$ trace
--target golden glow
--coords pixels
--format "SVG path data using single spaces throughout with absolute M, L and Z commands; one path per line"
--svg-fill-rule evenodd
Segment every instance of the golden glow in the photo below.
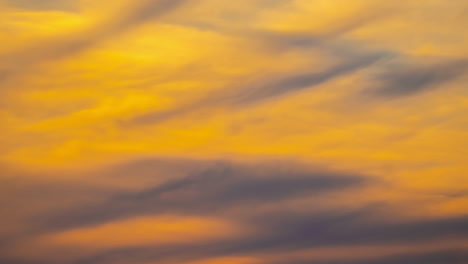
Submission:
M 225 237 L 231 237 L 237 235 L 241 230 L 230 224 L 214 219 L 193 218 L 187 217 L 162 216 L 155 218 L 147 218 L 133 219 L 110 223 L 95 227 L 67 231 L 40 239 L 40 244 L 50 244 L 62 247 L 64 246 L 81 248 L 86 247 L 94 249 L 99 248 L 115 248 L 125 246 L 134 246 L 175 244 L 188 243 L 196 241 L 219 239 Z
M 176 6 L 164 0 L 133 1 L 129 0 L 63 0 L 70 8 L 46 8 L 32 1 L 0 0 L 0 124 L 0 165 L 29 172 L 15 177 L 33 181 L 67 181 L 105 190 L 105 194 L 144 189 L 145 185 L 171 178 L 172 168 L 154 173 L 159 179 L 153 181 L 139 178 L 123 180 L 95 174 L 115 165 L 145 159 L 225 160 L 254 163 L 272 159 L 283 159 L 334 170 L 373 176 L 379 184 L 357 191 L 331 195 L 322 201 L 327 206 L 355 207 L 374 202 L 393 203 L 403 208 L 393 214 L 404 219 L 436 218 L 442 216 L 463 216 L 468 210 L 466 191 L 468 187 L 468 122 L 467 71 L 441 81 L 434 77 L 440 70 L 430 74 L 435 85 L 400 96 L 377 95 L 369 92 L 380 84 L 379 73 L 405 65 L 431 67 L 439 62 L 466 61 L 468 53 L 467 15 L 468 1 L 424 0 L 397 1 L 355 0 L 228 1 L 214 0 L 182 1 Z M 186 244 L 233 238 L 255 228 L 219 217 L 181 216 L 174 217 L 152 216 L 107 222 L 100 225 L 34 235 L 25 245 L 42 245 L 46 248 L 76 247 L 95 251 L 149 245 Z M 315 83 L 292 77 L 302 74 L 317 75 L 370 55 L 379 57 L 375 62 Z M 174 263 L 199 264 L 258 264 L 271 257 L 259 254 L 243 256 L 217 256 Z M 256 92 L 271 86 L 270 94 L 255 99 Z M 304 207 L 311 201 L 304 199 L 287 205 Z M 167 10 L 159 15 L 155 11 L 159 5 L 168 5 Z M 278 83 L 292 86 L 286 90 L 274 86 Z M 342 249 L 337 255 L 347 255 L 351 249 Z M 307 83 L 298 89 L 292 81 Z M 20 242 L 11 247 L 22 248 Z M 363 248 L 360 253 L 374 250 Z

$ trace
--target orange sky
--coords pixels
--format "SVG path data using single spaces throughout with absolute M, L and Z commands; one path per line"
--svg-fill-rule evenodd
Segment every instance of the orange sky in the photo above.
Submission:
M 210 0 L 0 0 L 0 167 L 0 262 L 11 263 L 225 264 L 342 263 L 415 263 L 436 264 L 468 263 L 468 168 L 466 160 L 468 153 L 468 33 L 468 0 L 423 0 L 393 1 L 379 0 L 258 0 L 246 1 Z

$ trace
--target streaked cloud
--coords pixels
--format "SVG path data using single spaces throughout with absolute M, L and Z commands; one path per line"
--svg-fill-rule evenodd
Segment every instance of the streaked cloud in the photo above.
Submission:
M 393 263 L 467 263 L 468 194 L 466 130 L 468 38 L 463 34 L 468 22 L 464 13 L 468 7 L 464 1 L 420 0 L 397 2 L 378 0 L 261 0 L 254 1 L 184 0 L 52 1 L 0 0 L 0 122 L 2 126 L 0 149 L 0 263 L 59 264 L 160 264 Z
M 377 88 L 374 92 L 378 95 L 386 97 L 396 97 L 413 95 L 428 90 L 439 87 L 443 84 L 463 75 L 466 73 L 467 65 L 467 61 L 463 59 L 451 62 L 440 62 L 435 65 L 418 65 L 414 66 L 400 65 L 395 65 L 385 72 L 379 78 L 382 83 L 382 86 Z
M 76 11 L 76 4 L 69 0 L 49 0 L 45 1 L 25 0 L 2 0 L 0 3 L 10 7 L 18 8 L 28 10 L 55 10 L 72 11 Z
M 319 250 L 323 247 L 344 247 L 410 244 L 401 247 L 406 248 L 416 247 L 417 243 L 433 241 L 458 241 L 467 237 L 466 216 L 440 217 L 429 219 L 400 217 L 402 210 L 397 203 L 372 198 L 351 207 L 338 195 L 343 192 L 347 198 L 374 189 L 389 188 L 389 182 L 377 182 L 370 176 L 360 176 L 314 168 L 307 165 L 288 162 L 268 162 L 240 164 L 221 162 L 208 162 L 150 160 L 124 165 L 129 168 L 139 166 L 132 175 L 121 174 L 122 166 L 117 170 L 112 168 L 99 172 L 89 172 L 72 186 L 62 186 L 59 179 L 51 181 L 46 189 L 44 183 L 30 185 L 29 190 L 41 189 L 46 195 L 25 195 L 18 188 L 8 194 L 11 205 L 28 203 L 35 206 L 25 208 L 22 214 L 8 217 L 29 224 L 29 228 L 19 227 L 9 227 L 9 241 L 1 245 L 5 261 L 13 258 L 24 259 L 25 263 L 39 263 L 42 258 L 53 262 L 88 263 L 109 263 L 116 259 L 124 263 L 178 261 L 198 261 L 226 256 L 243 256 L 253 258 L 264 258 L 270 254 L 287 254 L 303 250 Z M 118 187 L 124 185 L 115 183 L 147 178 L 154 180 L 153 187 Z M 106 174 L 104 181 L 114 182 L 90 192 L 87 179 L 93 179 Z M 179 173 L 177 167 L 185 165 L 196 169 L 197 173 L 189 172 Z M 384 253 L 381 260 L 377 257 L 375 261 L 388 261 Z M 68 200 L 56 201 L 66 193 Z M 400 250 L 405 257 L 414 256 Z M 168 179 L 156 183 L 162 176 Z M 185 252 L 181 255 L 173 255 L 173 252 Z M 446 250 L 443 243 L 438 249 Z M 22 252 L 29 252 L 21 258 Z
M 6 68 L 1 71 L 0 80 L 16 74 L 29 68 L 42 63 L 62 59 L 76 54 L 91 48 L 99 43 L 139 25 L 163 15 L 180 5 L 184 1 L 176 0 L 172 1 L 160 0 L 146 0 L 126 6 L 123 11 L 113 15 L 109 18 L 97 22 L 90 27 L 70 33 L 68 32 L 55 37 L 34 43 L 29 47 L 16 53 L 9 54 L 3 58 L 7 63 Z M 47 3 L 55 7 L 54 3 Z M 26 3 L 23 5 L 32 6 Z

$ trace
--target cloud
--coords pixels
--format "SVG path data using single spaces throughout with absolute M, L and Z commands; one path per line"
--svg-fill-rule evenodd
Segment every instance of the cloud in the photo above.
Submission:
M 253 167 L 244 167 L 233 164 L 221 164 L 198 173 L 189 175 L 180 179 L 170 180 L 157 186 L 135 193 L 117 195 L 102 203 L 92 206 L 86 206 L 82 208 L 74 208 L 69 211 L 56 214 L 50 214 L 45 221 L 50 228 L 61 229 L 84 225 L 91 225 L 116 219 L 148 214 L 177 213 L 189 214 L 194 213 L 210 214 L 219 210 L 247 203 L 253 205 L 261 204 L 313 195 L 360 186 L 367 181 L 364 176 L 342 174 L 324 171 L 296 171 L 288 169 L 283 169 L 274 170 L 274 165 L 261 165 L 257 168 Z
M 188 113 L 202 109 L 219 106 L 233 109 L 251 106 L 262 103 L 267 100 L 299 92 L 306 89 L 312 89 L 322 84 L 370 66 L 384 58 L 388 57 L 390 53 L 384 52 L 379 53 L 359 55 L 352 55 L 348 54 L 349 58 L 335 66 L 322 71 L 290 75 L 281 78 L 270 76 L 270 78 L 259 81 L 255 84 L 245 84 L 244 87 L 236 87 L 221 89 L 206 97 L 178 108 L 165 111 L 152 112 L 137 116 L 122 123 L 125 125 L 140 125 L 158 123 L 166 121 Z
M 227 219 L 204 217 L 168 215 L 159 215 L 150 217 L 135 217 L 127 220 L 119 221 L 119 220 L 94 226 L 74 229 L 48 235 L 39 238 L 41 244 L 48 244 L 53 247 L 60 247 L 65 246 L 69 248 L 78 247 L 87 248 L 94 251 L 98 249 L 103 251 L 116 248 L 145 247 L 149 245 L 153 246 L 158 245 L 166 246 L 171 245 L 189 245 L 209 241 L 217 241 L 221 239 L 231 239 L 240 235 L 245 231 L 240 228 L 234 222 Z M 127 230 L 133 230 L 130 234 Z M 205 231 L 210 229 L 210 233 Z
M 143 0 L 131 4 L 109 18 L 81 31 L 77 31 L 54 37 L 48 39 L 40 42 L 34 43 L 28 48 L 15 52 L 11 52 L 2 58 L 6 63 L 7 66 L 0 68 L 0 81 L 4 81 L 16 75 L 27 71 L 43 63 L 66 58 L 87 50 L 106 40 L 143 24 L 159 18 L 174 10 L 182 4 L 185 0 Z
M 394 256 L 381 259 L 369 260 L 350 262 L 349 264 L 382 264 L 403 263 L 414 263 L 437 264 L 442 264 L 446 263 L 457 264 L 461 264 L 465 263 L 468 259 L 468 255 L 465 250 L 461 249 L 459 250 L 452 250 L 436 252 L 430 252 L 423 254 L 407 254 Z M 348 264 L 346 262 L 341 262 L 339 263 Z
M 18 226 L 9 231 L 0 245 L 0 252 L 8 256 L 12 245 L 19 245 L 37 237 L 54 237 L 54 234 L 80 234 L 80 230 L 92 230 L 97 226 L 113 226 L 117 223 L 136 222 L 130 219 L 138 219 L 145 216 L 180 215 L 182 220 L 188 217 L 219 217 L 221 211 L 228 211 L 247 204 L 253 208 L 270 204 L 320 195 L 341 190 L 360 187 L 368 181 L 364 176 L 313 169 L 280 162 L 275 165 L 270 162 L 246 165 L 224 162 L 194 164 L 194 162 L 176 161 L 147 160 L 109 169 L 108 172 L 93 172 L 92 175 L 82 176 L 82 183 L 79 178 L 74 182 L 57 180 L 45 181 L 25 181 L 30 178 L 24 175 L 22 180 L 16 176 L 5 182 L 9 191 L 3 194 L 11 206 L 2 206 L 4 210 L 23 204 L 28 204 L 20 215 L 11 215 L 12 221 L 21 222 L 35 220 L 26 227 Z M 130 180 L 141 180 L 145 178 L 162 178 L 168 179 L 152 187 L 137 191 L 118 188 L 113 190 L 112 186 L 119 186 Z M 86 179 L 106 176 L 106 181 L 114 181 L 113 185 L 107 185 L 108 190 L 98 186 L 89 186 Z M 186 166 L 192 169 L 184 176 L 180 176 L 176 168 Z M 235 217 L 230 220 L 241 224 Z M 161 172 L 170 174 L 160 176 Z M 228 241 L 235 237 L 227 237 Z M 60 198 L 66 195 L 67 199 Z M 125 171 L 131 173 L 131 177 Z M 40 245 L 46 245 L 44 241 Z
M 46 0 L 42 1 L 32 0 L 2 0 L 0 3 L 5 3 L 10 6 L 17 8 L 32 10 L 45 10 L 50 11 L 54 10 L 71 11 L 77 11 L 76 1 L 70 0 Z
M 323 261 L 317 260 L 312 260 L 314 264 L 383 264 L 406 263 L 442 264 L 450 263 L 451 264 L 461 264 L 465 263 L 468 259 L 468 254 L 464 250 L 460 249 L 461 250 L 448 250 L 442 251 L 421 253 L 399 254 L 393 256 L 389 256 L 377 258 L 365 259 L 357 259 L 339 260 L 340 261 L 333 260 Z M 311 263 L 310 260 L 297 260 L 299 261 L 290 260 L 292 261 L 274 262 L 271 264 L 306 264 Z
M 333 212 L 311 215 L 304 217 L 285 212 L 280 215 L 264 217 L 262 222 L 251 223 L 257 232 L 237 239 L 223 239 L 206 243 L 193 243 L 189 245 L 178 245 L 168 246 L 160 245 L 156 247 L 149 246 L 115 249 L 104 252 L 80 259 L 77 263 L 110 263 L 114 260 L 118 259 L 124 263 L 155 262 L 169 261 L 182 262 L 206 259 L 229 255 L 248 256 L 255 256 L 260 254 L 265 257 L 280 253 L 287 254 L 296 250 L 319 249 L 324 247 L 335 246 L 353 247 L 357 245 L 374 245 L 378 244 L 390 246 L 403 245 L 407 246 L 430 241 L 439 241 L 441 248 L 448 237 L 466 239 L 468 235 L 464 230 L 466 230 L 466 217 L 428 221 L 424 220 L 407 223 L 401 223 L 387 224 L 372 222 L 369 217 L 368 213 L 375 213 L 371 207 L 366 209 L 345 213 Z M 340 256 L 348 259 L 349 263 L 396 263 L 391 260 L 421 260 L 434 258 L 434 263 L 439 263 L 445 257 L 452 256 L 454 260 L 465 260 L 466 256 L 459 251 L 438 252 L 436 248 L 422 253 L 394 254 L 390 257 L 386 254 L 368 259 L 350 256 Z M 296 263 L 348 263 L 342 259 L 338 261 L 333 259 L 339 256 L 325 255 L 319 258 L 323 260 L 312 259 L 302 262 L 298 259 Z M 283 222 L 278 222 L 282 219 L 289 219 Z M 285 260 L 278 263 L 289 263 Z M 176 254 L 184 251 L 183 255 Z M 271 225 L 272 221 L 278 223 Z M 367 232 L 373 229 L 373 233 Z M 422 229 L 417 227 L 423 225 Z M 368 230 L 367 225 L 371 226 Z
M 246 40 L 254 46 L 259 45 L 271 56 L 275 56 L 279 53 L 298 51 L 305 57 L 311 56 L 308 51 L 315 50 L 323 54 L 329 55 L 325 64 L 320 67 L 309 65 L 291 72 L 277 72 L 260 77 L 252 82 L 242 82 L 237 80 L 231 84 L 219 88 L 203 98 L 184 104 L 172 109 L 153 111 L 141 114 L 120 123 L 126 126 L 161 123 L 199 110 L 219 107 L 234 110 L 240 107 L 243 108 L 260 104 L 270 99 L 276 99 L 308 89 L 314 88 L 322 84 L 353 73 L 357 71 L 368 67 L 392 55 L 392 51 L 361 48 L 358 43 L 344 41 L 339 38 L 351 31 L 389 16 L 392 12 L 384 12 L 380 10 L 375 12 L 367 12 L 359 16 L 348 18 L 324 33 L 296 31 L 285 31 L 270 29 L 253 29 L 249 27 L 238 29 L 219 27 L 215 25 L 203 26 L 203 30 L 211 30 L 220 34 L 242 38 Z M 328 60 L 332 61 L 337 60 L 334 66 L 327 67 Z M 186 24 L 182 23 L 183 26 L 197 27 L 197 23 Z M 246 80 L 252 80 L 252 76 L 241 76 Z M 311 62 L 316 58 L 310 57 Z
M 386 210 L 379 209 L 382 205 L 377 205 L 350 212 L 335 212 L 307 215 L 295 214 L 297 215 L 283 214 L 267 217 L 272 220 L 261 217 L 255 224 L 261 224 L 266 228 L 271 231 L 270 235 L 256 241 L 252 240 L 248 248 L 264 249 L 271 248 L 280 249 L 313 247 L 331 245 L 364 245 L 391 244 L 462 238 L 466 238 L 468 234 L 465 230 L 468 224 L 466 216 L 450 218 L 389 222 L 372 220 L 372 216 L 391 213 Z
M 395 65 L 379 76 L 378 80 L 381 84 L 377 84 L 377 88 L 369 90 L 376 96 L 387 98 L 393 98 L 404 97 L 426 92 L 427 91 L 438 88 L 443 84 L 459 77 L 466 73 L 468 68 L 468 60 L 454 60 L 456 61 L 442 62 L 430 65 Z
M 257 232 L 239 238 L 221 239 L 216 241 L 195 243 L 188 245 L 176 245 L 168 246 L 162 245 L 115 249 L 82 258 L 76 263 L 110 263 L 114 260 L 118 259 L 124 263 L 155 262 L 171 261 L 183 262 L 213 258 L 230 255 L 245 256 L 252 256 L 261 255 L 266 259 L 270 254 L 274 260 L 276 254 L 285 254 L 285 259 L 288 259 L 287 254 L 298 250 L 318 250 L 322 248 L 347 247 L 378 245 L 396 246 L 400 245 L 408 247 L 429 241 L 439 242 L 442 249 L 448 237 L 466 239 L 468 235 L 464 230 L 466 230 L 466 217 L 435 220 L 422 220 L 409 223 L 404 222 L 391 224 L 379 223 L 372 221 L 369 214 L 375 213 L 375 208 L 370 207 L 365 209 L 345 213 L 336 211 L 327 213 L 311 214 L 305 217 L 285 212 L 279 215 L 264 217 L 262 222 L 251 223 Z M 306 261 L 302 258 L 297 258 L 297 263 L 349 263 L 390 263 L 395 260 L 421 260 L 434 258 L 435 263 L 440 263 L 441 259 L 450 255 L 456 260 L 461 260 L 467 257 L 460 251 L 456 251 L 457 247 L 452 250 L 447 250 L 440 252 L 435 248 L 422 253 L 411 253 L 400 254 L 396 252 L 390 256 L 386 253 L 365 259 L 359 257 L 342 255 L 340 261 L 336 261 L 337 255 L 322 255 L 319 259 L 313 258 Z M 278 263 L 289 263 L 285 260 Z M 184 252 L 183 256 L 176 253 Z M 367 232 L 373 229 L 373 233 Z M 423 225 L 422 229 L 417 227 Z M 370 228 L 365 227 L 370 224 Z M 282 219 L 287 221 L 278 221 Z
M 311 88 L 344 75 L 349 74 L 355 71 L 369 66 L 385 57 L 385 54 L 377 54 L 373 55 L 368 55 L 352 59 L 348 62 L 345 62 L 323 72 L 318 73 L 304 74 L 294 76 L 283 79 L 271 84 L 266 85 L 258 88 L 246 89 L 240 93 L 237 97 L 233 99 L 233 103 L 241 105 L 257 103 L 267 99 L 284 95 L 290 93 L 299 91 L 303 89 Z
M 187 261 L 231 255 L 246 255 L 286 253 L 294 250 L 316 249 L 322 247 L 346 247 L 360 245 L 395 245 L 468 238 L 468 222 L 466 216 L 442 217 L 431 219 L 401 219 L 389 205 L 360 203 L 357 207 L 332 207 L 313 211 L 314 206 L 319 206 L 323 197 L 346 191 L 356 191 L 382 184 L 371 177 L 351 173 L 335 172 L 287 162 L 256 162 L 247 164 L 228 162 L 209 162 L 145 160 L 111 168 L 105 172 L 94 172 L 84 178 L 106 177 L 106 181 L 121 181 L 120 185 L 128 180 L 161 179 L 150 187 L 143 185 L 143 189 L 89 189 L 79 182 L 67 185 L 32 184 L 21 187 L 25 191 L 11 190 L 6 196 L 21 196 L 30 189 L 35 190 L 41 186 L 42 191 L 29 197 L 22 197 L 19 203 L 37 207 L 38 212 L 24 215 L 22 221 L 35 221 L 26 228 L 9 234 L 7 243 L 1 243 L 0 248 L 5 260 L 9 258 L 12 245 L 23 245 L 22 251 L 35 246 L 40 251 L 38 264 L 42 258 L 62 260 L 67 259 L 72 263 L 110 263 L 117 259 L 122 263 L 159 262 L 171 260 L 178 261 Z M 133 244 L 124 239 L 128 231 L 141 223 L 150 228 L 153 220 L 166 215 L 175 215 L 181 222 L 191 219 L 212 219 L 217 222 L 228 221 L 243 230 L 253 230 L 253 232 L 240 232 L 236 235 L 225 235 L 211 239 L 187 242 L 167 243 L 153 235 L 146 238 L 132 237 Z M 63 248 L 73 248 L 74 242 L 82 243 L 79 250 L 75 248 L 73 254 L 62 254 Z M 69 202 L 55 201 L 65 193 L 72 194 Z M 114 233 L 114 242 L 108 244 L 102 234 Z M 291 205 L 307 199 L 307 207 Z M 197 236 L 204 238 L 206 229 L 197 231 Z M 43 207 L 48 203 L 62 206 Z M 43 203 L 29 203 L 41 198 Z M 49 241 L 61 241 L 59 246 Z M 189 169 L 180 170 L 185 163 Z M 32 240 L 39 244 L 26 243 Z M 175 252 L 185 252 L 181 256 Z M 159 246 L 152 245 L 155 240 Z M 91 199 L 82 200 L 85 196 Z
M 124 31 L 158 18 L 172 11 L 177 8 L 187 0 L 144 0 L 137 3 L 133 3 L 128 10 L 123 10 L 119 17 L 114 21 L 110 21 L 107 31 L 111 33 Z
M 164 0 L 72 1 L 82 10 L 64 13 L 71 1 L 6 0 L 16 7 L 1 10 L 7 19 L 0 21 L 1 52 L 0 85 L 13 88 L 2 91 L 0 118 L 5 125 L 1 154 L 0 175 L 0 263 L 96 264 L 175 263 L 193 264 L 236 263 L 236 259 L 249 259 L 255 264 L 313 263 L 373 264 L 402 263 L 464 263 L 468 231 L 465 161 L 464 132 L 466 53 L 461 12 L 466 4 L 442 0 L 412 1 L 403 4 L 369 0 L 342 0 L 176 1 Z M 260 160 L 265 157 L 287 157 L 290 161 Z M 412 101 L 390 100 L 409 97 Z M 38 36 L 50 36 L 39 42 Z

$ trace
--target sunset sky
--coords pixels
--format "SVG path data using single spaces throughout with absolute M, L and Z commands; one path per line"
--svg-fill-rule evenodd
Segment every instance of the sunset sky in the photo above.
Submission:
M 0 0 L 0 264 L 468 264 L 468 0 L 48 0 Z

